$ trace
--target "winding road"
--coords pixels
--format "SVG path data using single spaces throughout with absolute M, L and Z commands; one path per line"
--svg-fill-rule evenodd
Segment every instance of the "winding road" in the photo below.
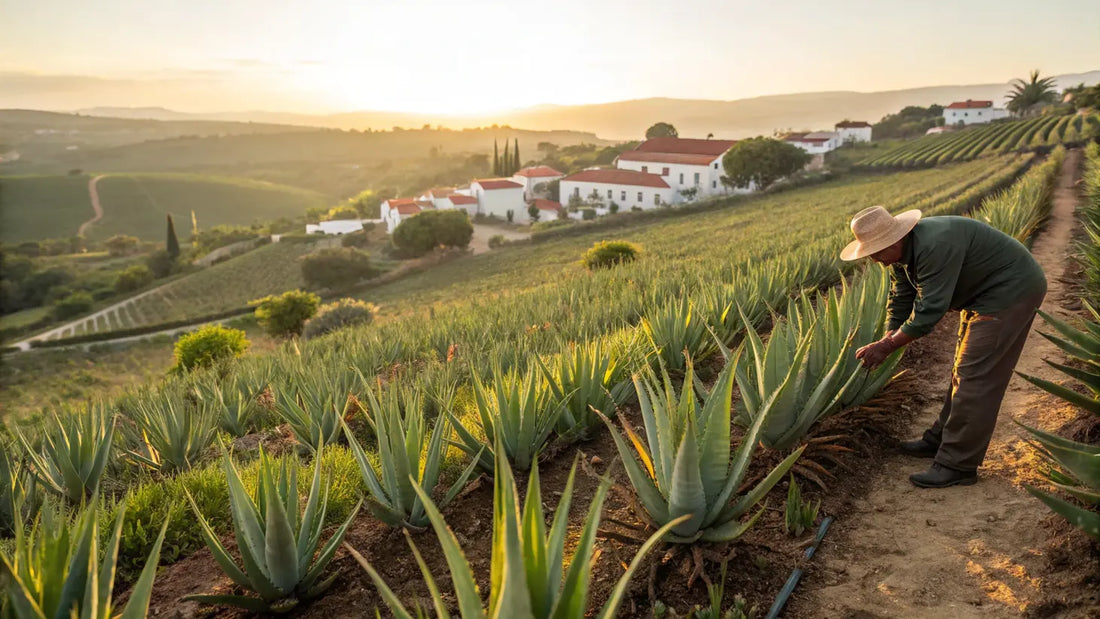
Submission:
M 94 216 L 89 220 L 81 224 L 77 232 L 77 236 L 86 236 L 86 232 L 89 227 L 103 218 L 103 210 L 101 206 L 97 189 L 97 183 L 107 175 L 98 175 L 89 180 L 88 189 L 92 207 L 94 211 Z

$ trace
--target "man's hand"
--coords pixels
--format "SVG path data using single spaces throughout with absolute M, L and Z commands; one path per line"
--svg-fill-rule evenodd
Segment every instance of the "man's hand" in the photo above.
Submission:
M 863 364 L 867 368 L 872 369 L 882 364 L 888 356 L 898 348 L 888 334 L 888 336 L 876 342 L 864 346 L 857 350 L 856 356 Z

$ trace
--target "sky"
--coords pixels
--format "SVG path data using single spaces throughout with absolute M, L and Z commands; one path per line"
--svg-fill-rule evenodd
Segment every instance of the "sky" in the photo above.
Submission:
M 1100 0 L 923 0 L 783 0 L 556 0 L 552 2 L 436 0 L 95 0 L 0 0 L 0 109 L 42 101 L 41 107 L 108 105 L 158 105 L 181 111 L 277 110 L 315 113 L 357 110 L 388 110 L 424 113 L 475 114 L 546 104 L 596 103 L 658 96 L 726 100 L 772 94 L 832 90 L 878 91 L 933 85 L 1005 82 L 1037 67 L 1047 75 L 1100 69 Z

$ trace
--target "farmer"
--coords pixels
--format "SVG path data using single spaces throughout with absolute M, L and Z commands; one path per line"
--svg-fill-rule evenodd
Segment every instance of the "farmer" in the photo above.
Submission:
M 935 458 L 928 470 L 910 475 L 910 482 L 919 487 L 934 488 L 974 484 L 992 436 L 1002 399 L 1025 342 L 1035 314 L 1045 295 L 1047 285 L 1044 273 L 1024 244 L 980 221 L 964 217 L 944 216 L 921 219 L 920 210 L 910 210 L 893 217 L 880 205 L 861 210 L 850 222 L 856 239 L 841 252 L 842 260 L 851 261 L 866 257 L 891 268 L 894 282 L 888 305 L 889 323 L 884 338 L 860 348 L 855 355 L 869 368 L 878 367 L 892 352 L 929 333 L 950 308 L 962 310 L 951 383 L 938 419 L 919 439 L 903 442 L 900 449 L 910 456 Z

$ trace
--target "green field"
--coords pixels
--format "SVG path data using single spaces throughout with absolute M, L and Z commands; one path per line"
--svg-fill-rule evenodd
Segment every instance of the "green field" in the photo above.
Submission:
M 71 176 L 20 176 L 0 177 L 0 242 L 9 243 L 48 238 L 61 238 L 75 235 L 81 223 L 91 219 L 94 215 L 88 192 L 89 175 L 75 175 Z
M 104 217 L 86 231 L 89 239 L 102 240 L 116 234 L 127 234 L 151 241 L 163 241 L 166 213 L 172 214 L 181 237 L 186 239 L 190 226 L 191 211 L 195 212 L 200 227 L 206 228 L 218 225 L 247 225 L 279 218 L 301 216 L 307 208 L 328 206 L 333 200 L 320 193 L 288 186 L 237 178 L 183 174 L 112 174 L 101 179 L 97 186 Z M 0 241 L 9 242 L 75 236 L 80 225 L 94 216 L 88 192 L 89 175 L 74 176 L 21 176 L 0 178 Z

